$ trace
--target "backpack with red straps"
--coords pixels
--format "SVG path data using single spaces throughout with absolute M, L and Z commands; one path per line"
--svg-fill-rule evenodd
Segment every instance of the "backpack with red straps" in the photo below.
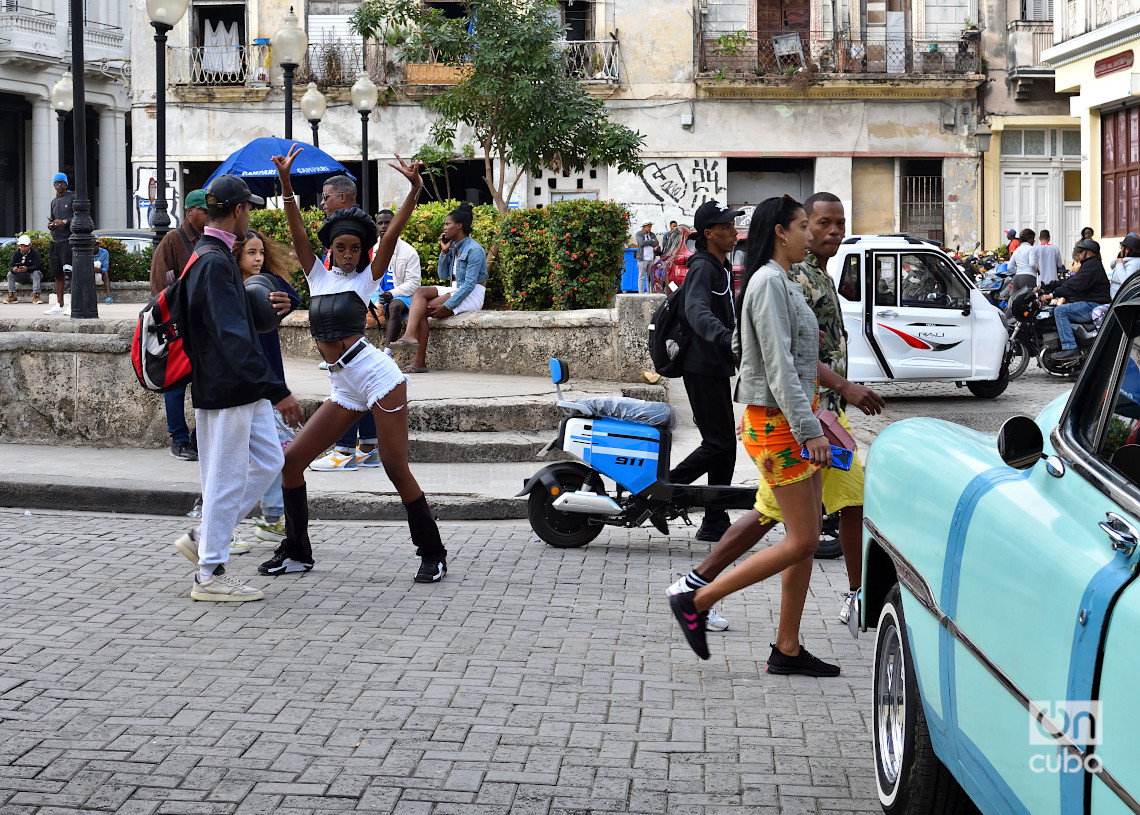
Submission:
M 190 383 L 192 366 L 184 345 L 183 328 L 186 315 L 184 281 L 188 272 L 201 257 L 212 252 L 221 252 L 220 248 L 206 243 L 192 254 L 181 275 L 150 301 L 140 313 L 130 348 L 133 367 L 140 384 L 149 391 L 161 393 L 181 389 Z

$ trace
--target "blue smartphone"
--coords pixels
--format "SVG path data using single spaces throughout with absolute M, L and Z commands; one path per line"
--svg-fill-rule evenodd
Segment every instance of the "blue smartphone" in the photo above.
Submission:
M 852 461 L 853 451 L 840 447 L 834 445 L 830 445 L 831 455 L 831 466 L 846 471 L 851 469 Z M 810 459 L 806 446 L 801 449 L 801 458 L 806 459 Z

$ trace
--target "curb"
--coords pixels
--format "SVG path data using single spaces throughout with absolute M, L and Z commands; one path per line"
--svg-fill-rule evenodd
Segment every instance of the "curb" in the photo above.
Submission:
M 0 478 L 0 506 L 12 508 L 131 513 L 176 516 L 186 516 L 200 495 L 198 490 L 181 487 L 163 488 L 140 484 L 109 485 L 81 478 L 67 484 L 32 484 Z M 311 520 L 407 520 L 402 504 L 397 493 L 355 491 L 350 493 L 315 492 L 308 494 Z M 526 497 L 499 498 L 468 494 L 437 493 L 427 496 L 433 513 L 438 520 L 517 520 L 526 518 Z

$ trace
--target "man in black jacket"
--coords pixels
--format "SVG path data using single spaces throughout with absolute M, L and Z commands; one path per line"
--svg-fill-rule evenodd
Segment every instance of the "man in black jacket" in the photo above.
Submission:
M 694 418 L 702 437 L 701 445 L 670 472 L 671 483 L 688 484 L 707 473 L 709 484 L 730 484 L 734 470 L 736 451 L 735 424 L 730 382 L 736 368 L 730 342 L 736 322 L 733 303 L 732 270 L 726 258 L 737 240 L 734 219 L 743 212 L 722 208 L 714 201 L 707 201 L 697 210 L 694 221 L 697 252 L 687 260 L 688 271 L 684 281 L 684 318 L 691 334 L 683 366 L 683 379 Z M 695 537 L 699 540 L 716 542 L 731 524 L 726 511 L 709 509 Z
M 262 351 L 240 272 L 231 251 L 237 235 L 246 235 L 252 203 L 264 204 L 264 200 L 251 194 L 244 180 L 225 174 L 215 179 L 207 191 L 207 222 L 184 281 L 184 341 L 192 366 L 192 397 L 195 413 L 202 486 L 202 524 L 174 542 L 177 549 L 199 567 L 190 595 L 195 600 L 240 602 L 263 599 L 263 593 L 224 573 L 232 536 L 237 524 L 253 509 L 284 465 L 271 406 L 275 406 L 290 425 L 298 426 L 303 415 L 297 402 L 271 368 Z
M 1070 322 L 1089 322 L 1095 306 L 1111 302 L 1110 283 L 1101 261 L 1099 244 L 1089 237 L 1077 243 L 1073 257 L 1080 265 L 1077 272 L 1064 280 L 1042 287 L 1056 298 L 1065 298 L 1066 302 L 1054 308 L 1054 316 L 1062 350 L 1052 358 L 1059 360 L 1072 359 L 1080 355 Z

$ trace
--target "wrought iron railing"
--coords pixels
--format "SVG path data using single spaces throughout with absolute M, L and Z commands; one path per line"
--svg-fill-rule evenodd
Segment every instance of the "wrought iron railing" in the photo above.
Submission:
M 1041 71 L 1052 68 L 1041 57 L 1042 51 L 1053 46 L 1053 22 L 1026 21 L 1018 20 L 1008 23 L 1009 38 L 1008 38 L 1010 61 L 1009 69 L 1015 71 L 1028 69 Z
M 203 87 L 241 86 L 268 83 L 267 47 L 259 45 L 240 46 L 167 47 L 169 83 L 173 85 Z
M 603 82 L 615 85 L 619 80 L 620 55 L 617 40 L 573 40 L 560 42 L 569 76 L 585 82 Z
M 382 63 L 380 44 L 373 42 L 365 44 L 327 41 L 309 44 L 304 63 L 298 67 L 295 77 L 296 84 L 306 84 L 311 81 L 323 89 L 332 88 L 347 88 L 352 86 L 361 70 L 367 70 L 372 80 L 382 85 L 386 80 L 380 70 Z
M 798 69 L 828 74 L 883 74 L 922 75 L 975 74 L 980 71 L 979 37 L 940 38 L 879 34 L 867 36 L 781 30 L 783 31 L 703 32 L 700 43 L 700 70 L 702 74 L 727 77 L 756 76 L 794 76 Z

